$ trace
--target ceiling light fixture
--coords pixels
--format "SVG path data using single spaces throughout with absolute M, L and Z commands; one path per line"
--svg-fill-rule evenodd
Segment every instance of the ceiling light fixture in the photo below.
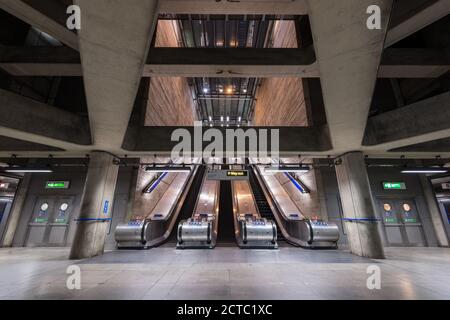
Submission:
M 405 167 L 407 168 L 402 169 L 401 173 L 406 174 L 428 174 L 447 173 L 449 170 L 447 168 L 441 167 L 425 167 L 409 168 Z
M 269 166 L 264 168 L 264 172 L 267 173 L 278 173 L 282 172 L 287 173 L 306 173 L 310 171 L 310 167 L 306 166 Z
M 157 166 L 147 166 L 144 171 L 160 173 L 163 172 L 191 172 L 191 168 L 186 166 L 163 166 L 165 167 Z
M 16 166 L 12 166 L 10 167 L 4 168 L 4 172 L 11 173 L 51 173 L 54 171 L 49 167 L 24 167 Z

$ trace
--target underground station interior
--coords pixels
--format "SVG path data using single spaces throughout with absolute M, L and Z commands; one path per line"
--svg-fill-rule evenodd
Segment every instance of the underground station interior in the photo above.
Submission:
M 0 300 L 118 299 L 147 300 L 333 300 L 337 299 L 390 300 L 450 300 L 450 0 L 239 0 L 0 0 Z

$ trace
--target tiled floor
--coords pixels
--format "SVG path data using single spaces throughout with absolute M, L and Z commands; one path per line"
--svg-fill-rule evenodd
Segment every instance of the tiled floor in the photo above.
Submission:
M 75 262 L 66 260 L 68 249 L 33 248 L 0 249 L 0 299 L 450 299 L 450 249 L 430 248 L 386 248 L 388 260 L 373 260 L 356 257 L 344 251 L 314 251 L 284 246 L 278 250 L 242 250 L 231 247 L 219 247 L 213 250 L 176 250 L 167 246 L 146 251 L 111 251 L 100 257 Z M 66 270 L 70 264 L 77 264 L 81 270 L 81 290 L 68 290 L 66 286 L 67 277 Z M 378 265 L 381 270 L 381 290 L 367 290 L 368 265 Z

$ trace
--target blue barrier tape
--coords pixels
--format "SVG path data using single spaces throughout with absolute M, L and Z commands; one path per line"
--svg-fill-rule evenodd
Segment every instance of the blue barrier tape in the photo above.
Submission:
M 81 218 L 77 219 L 75 219 L 73 220 L 77 222 L 88 221 L 100 221 L 102 222 L 109 221 L 113 220 L 110 218 Z

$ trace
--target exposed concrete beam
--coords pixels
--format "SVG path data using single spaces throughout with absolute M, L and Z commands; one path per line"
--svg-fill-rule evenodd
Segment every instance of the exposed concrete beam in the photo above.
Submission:
M 82 27 L 79 31 L 79 42 L 89 116 L 94 143 L 97 149 L 114 152 L 120 149 L 125 135 L 144 66 L 157 17 L 157 0 L 130 0 L 126 1 L 90 0 L 75 0 L 74 3 L 80 6 L 83 16 Z
M 192 48 L 152 48 L 150 51 L 148 62 L 144 70 L 144 76 L 181 76 L 196 77 L 201 76 L 224 77 L 250 77 L 254 76 L 263 77 L 290 76 L 296 75 L 302 77 L 318 77 L 317 69 L 314 64 L 315 60 L 314 48 L 311 46 L 304 49 L 238 49 L 234 48 L 218 49 Z
M 366 146 L 372 146 L 379 150 L 381 149 L 388 150 L 400 148 L 402 147 L 450 137 L 450 91 L 446 93 L 397 109 L 369 118 L 367 125 L 366 133 L 363 144 Z
M 8 137 L 45 145 L 63 149 L 80 150 L 91 144 L 88 119 L 54 107 L 50 106 L 2 89 L 0 89 L 0 111 L 2 115 L 0 118 L 0 135 Z
M 370 30 L 366 27 L 367 9 L 370 5 L 377 5 L 381 8 L 382 16 L 389 17 L 392 5 L 392 0 L 358 0 L 336 1 L 331 6 L 329 0 L 309 0 L 309 14 L 315 46 L 315 50 L 319 66 L 327 120 L 334 149 L 336 153 L 358 150 L 360 149 L 363 136 L 374 90 L 386 32 L 388 19 L 384 19 L 381 30 Z
M 13 152 L 20 151 L 65 151 L 62 149 L 48 146 L 30 142 L 12 138 L 8 137 L 0 136 L 0 150 Z
M 392 151 L 399 152 L 432 152 L 437 153 L 446 152 L 448 153 L 450 149 L 450 138 L 444 138 L 442 139 L 434 140 L 422 143 L 407 146 L 394 149 L 390 150 Z
M 187 77 L 207 76 L 212 77 L 291 77 L 314 78 L 319 77 L 319 71 L 312 48 L 300 49 L 215 49 L 193 48 L 152 48 L 143 71 L 143 76 L 148 77 L 178 76 Z M 79 54 L 75 51 L 64 47 L 34 47 L 30 48 L 14 47 L 0 47 L 0 68 L 15 76 L 82 76 Z M 436 78 L 450 69 L 450 54 L 448 50 L 422 49 L 393 49 L 385 49 L 378 75 L 379 78 Z
M 279 129 L 280 152 L 312 152 L 324 152 L 332 150 L 327 126 L 321 126 L 319 127 L 251 127 L 259 131 L 259 129 Z M 171 152 L 174 146 L 179 143 L 175 141 L 171 141 L 171 134 L 176 129 L 182 128 L 186 129 L 190 132 L 192 137 L 194 136 L 194 127 L 142 127 L 139 131 L 129 132 L 133 135 L 133 139 L 126 139 L 129 144 L 123 146 L 124 149 L 132 152 Z M 214 128 L 221 131 L 225 138 L 227 128 Z M 212 142 L 203 142 L 204 147 Z M 270 138 L 270 132 L 266 135 Z M 203 129 L 206 131 L 209 127 Z M 270 148 L 270 141 L 268 145 Z
M 281 66 L 279 65 L 310 65 L 316 60 L 313 46 L 302 49 L 284 48 L 266 48 L 262 49 L 246 48 L 152 48 L 150 49 L 147 64 L 152 65 L 178 65 L 182 64 L 191 65 L 271 65 Z
M 160 0 L 159 9 L 157 10 L 161 13 L 176 14 L 210 14 L 223 15 L 227 14 L 232 15 L 302 15 L 307 14 L 307 8 L 305 0 L 241 0 L 237 1 L 233 0 Z
M 450 14 L 450 1 L 446 0 L 439 0 L 433 2 L 428 6 L 419 12 L 412 15 L 400 23 L 391 28 L 387 34 L 385 43 L 385 47 L 389 47 L 401 40 L 409 36 L 449 14 Z
M 78 41 L 76 33 L 73 32 L 68 29 L 65 24 L 61 23 L 64 19 L 65 11 L 63 6 L 59 7 L 51 1 L 41 0 L 37 1 L 5 0 L 0 0 L 0 8 L 4 10 L 36 28 L 46 33 L 70 47 L 78 51 Z
M 450 50 L 411 48 L 389 48 L 384 51 L 378 76 L 380 78 L 436 78 L 450 70 Z

